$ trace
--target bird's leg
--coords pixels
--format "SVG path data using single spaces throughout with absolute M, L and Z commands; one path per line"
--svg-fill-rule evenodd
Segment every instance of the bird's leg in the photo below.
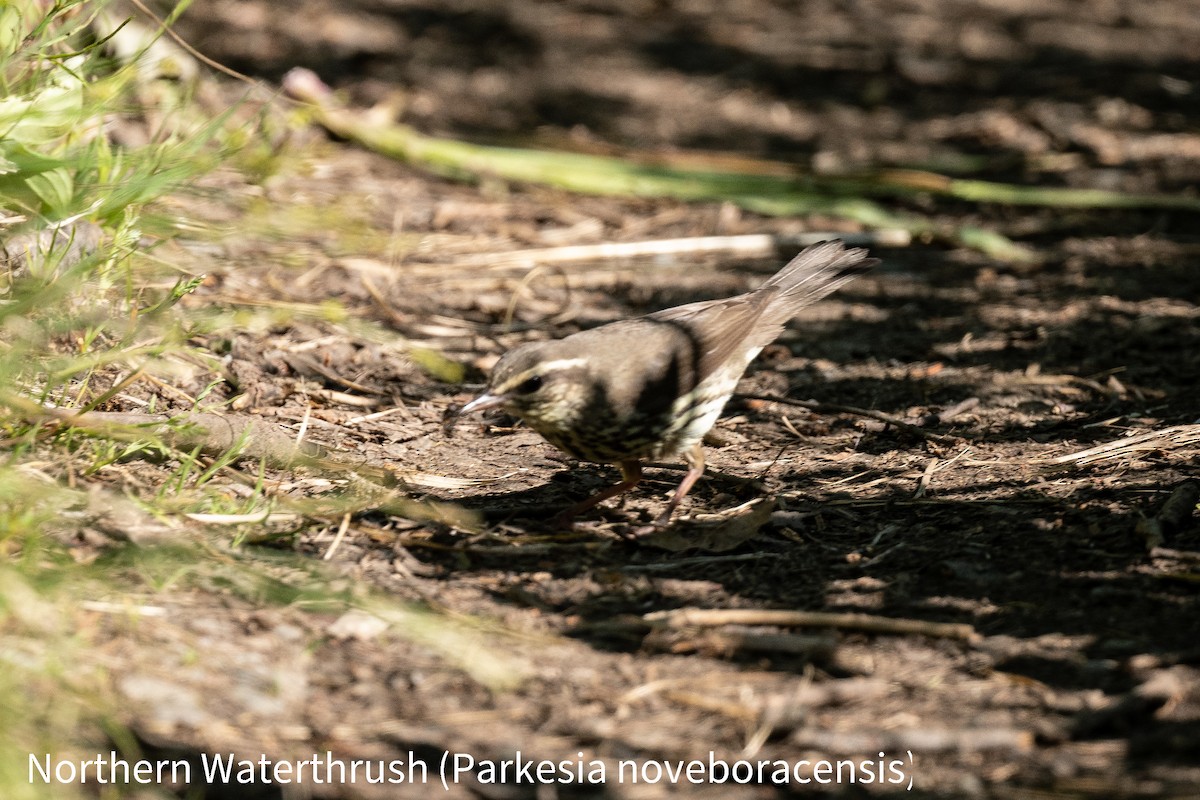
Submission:
M 683 479 L 668 503 L 667 507 L 654 523 L 656 527 L 663 527 L 668 524 L 674 511 L 704 472 L 705 466 L 704 452 L 701 444 L 697 443 L 684 455 L 689 468 Z
M 573 505 L 555 517 L 555 523 L 559 525 L 569 525 L 572 519 L 579 514 L 590 509 L 599 503 L 630 490 L 639 484 L 642 479 L 641 463 L 636 461 L 624 461 L 617 463 L 623 477 L 621 482 Z

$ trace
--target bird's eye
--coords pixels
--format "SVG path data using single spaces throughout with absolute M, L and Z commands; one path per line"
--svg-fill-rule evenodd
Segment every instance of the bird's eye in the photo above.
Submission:
M 534 393 L 542 387 L 543 383 L 543 378 L 539 375 L 535 375 L 530 377 L 517 386 L 515 390 L 517 394 L 526 395 Z

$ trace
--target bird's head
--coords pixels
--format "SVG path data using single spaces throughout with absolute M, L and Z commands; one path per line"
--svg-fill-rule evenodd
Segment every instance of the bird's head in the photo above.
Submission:
M 586 359 L 569 353 L 561 341 L 527 343 L 506 353 L 496 364 L 491 374 L 486 391 L 461 409 L 460 415 L 493 408 L 500 408 L 524 421 L 536 430 L 543 431 L 568 427 L 582 416 L 592 396 L 593 384 Z

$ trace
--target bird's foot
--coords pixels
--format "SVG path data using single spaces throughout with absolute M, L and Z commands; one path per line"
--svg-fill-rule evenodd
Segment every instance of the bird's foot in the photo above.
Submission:
M 674 508 L 669 508 L 648 524 L 632 528 L 628 535 L 630 539 L 638 539 L 659 533 L 670 527 L 672 515 Z

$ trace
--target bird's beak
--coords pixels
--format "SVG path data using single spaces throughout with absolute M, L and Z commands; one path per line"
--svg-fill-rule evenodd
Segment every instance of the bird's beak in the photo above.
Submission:
M 476 398 L 461 408 L 458 413 L 458 416 L 498 407 L 502 405 L 506 401 L 503 396 L 485 393 Z
M 486 393 L 476 398 L 461 408 L 456 410 L 451 406 L 447 409 L 442 422 L 443 434 L 449 437 L 453 435 L 453 429 L 457 422 L 463 415 L 500 406 L 504 403 L 504 397 Z

